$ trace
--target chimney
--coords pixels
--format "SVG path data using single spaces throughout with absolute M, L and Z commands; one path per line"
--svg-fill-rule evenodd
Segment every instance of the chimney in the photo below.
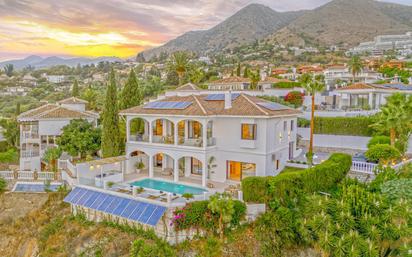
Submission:
M 228 109 L 232 108 L 232 102 L 231 95 L 231 91 L 228 91 L 224 93 L 224 98 L 225 104 L 224 109 Z

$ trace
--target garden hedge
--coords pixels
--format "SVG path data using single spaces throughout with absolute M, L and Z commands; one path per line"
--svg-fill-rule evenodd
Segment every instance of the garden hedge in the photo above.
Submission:
M 377 135 L 377 136 L 372 137 L 369 141 L 367 145 L 368 148 L 370 148 L 375 145 L 380 144 L 385 144 L 390 145 L 390 137 L 388 136 Z
M 330 158 L 322 163 L 311 168 L 300 171 L 288 173 L 282 173 L 273 177 L 253 177 L 245 178 L 242 182 L 243 197 L 245 202 L 257 202 L 262 203 L 269 202 L 276 199 L 279 200 L 296 196 L 301 193 L 311 193 L 321 191 L 327 191 L 334 187 L 338 183 L 346 176 L 350 169 L 352 164 L 352 160 L 350 155 L 337 153 L 331 155 Z
M 340 135 L 363 136 L 372 136 L 374 132 L 370 125 L 374 124 L 374 117 L 364 116 L 366 117 L 315 117 L 314 132 L 316 134 L 325 134 Z
M 274 84 L 273 83 L 273 88 L 283 88 L 287 89 L 297 87 L 301 87 L 301 83 L 299 82 L 279 82 Z

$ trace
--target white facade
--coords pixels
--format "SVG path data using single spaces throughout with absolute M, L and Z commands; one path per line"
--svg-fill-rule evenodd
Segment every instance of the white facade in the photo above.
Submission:
M 142 161 L 148 169 L 149 177 L 155 177 L 156 161 L 158 154 L 162 155 L 162 162 L 158 169 L 162 171 L 166 169 L 172 170 L 173 181 L 177 182 L 184 177 L 199 181 L 203 187 L 209 182 L 239 181 L 246 176 L 272 176 L 278 174 L 285 166 L 287 160 L 297 155 L 296 146 L 297 115 L 278 117 L 247 117 L 213 116 L 208 117 L 160 115 L 127 115 L 127 134 L 126 155 L 130 158 L 127 164 L 126 173 L 133 173 L 135 162 Z M 145 133 L 139 137 L 131 133 L 131 121 L 137 117 L 145 120 Z M 249 124 L 255 127 L 255 138 L 251 140 L 241 139 L 242 124 Z M 190 128 L 188 122 L 198 122 L 201 126 L 201 135 L 196 139 L 188 138 Z M 168 142 L 161 140 L 153 134 L 154 126 L 160 118 L 163 128 L 168 128 L 163 131 L 163 138 L 170 138 Z M 200 162 L 201 170 L 194 173 L 190 163 L 193 157 Z M 182 126 L 178 124 L 184 124 L 184 138 L 175 128 Z M 240 177 L 231 174 L 240 166 L 241 172 Z M 137 157 L 131 157 L 137 152 L 145 152 Z
M 97 120 L 97 115 L 93 115 L 89 113 L 85 114 L 85 103 L 76 103 L 78 104 L 52 105 L 43 106 L 33 110 L 21 114 L 18 118 L 20 125 L 20 170 L 41 171 L 42 167 L 41 165 L 44 154 L 48 148 L 56 147 L 56 139 L 61 135 L 63 127 L 69 124 L 71 120 L 81 118 L 93 123 L 96 124 Z M 47 114 L 57 110 L 61 113 L 66 112 L 65 117 L 47 117 Z M 71 115 L 67 116 L 67 111 Z M 39 113 L 35 112 L 39 109 Z
M 352 48 L 349 52 L 355 54 L 367 52 L 373 53 L 377 51 L 381 51 L 392 50 L 392 49 L 397 50 L 408 48 L 412 46 L 412 32 L 407 32 L 406 34 L 400 35 L 384 35 L 376 36 L 373 41 L 360 43 L 357 47 Z

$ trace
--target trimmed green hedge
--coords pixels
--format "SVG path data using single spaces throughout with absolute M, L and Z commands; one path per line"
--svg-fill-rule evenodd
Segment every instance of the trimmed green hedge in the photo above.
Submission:
M 390 145 L 390 138 L 389 136 L 385 136 L 377 135 L 379 136 L 375 136 L 370 139 L 367 145 L 368 148 L 370 148 L 375 145 L 380 144 L 385 144 Z
M 267 183 L 268 181 L 266 177 L 260 177 L 257 176 L 253 177 L 248 177 L 242 180 L 241 186 L 243 193 L 243 197 L 244 201 L 249 202 L 259 202 L 263 201 L 264 202 L 266 201 L 267 191 L 268 184 Z
M 245 178 L 242 182 L 243 197 L 246 202 L 268 202 L 276 199 L 280 200 L 296 196 L 303 192 L 310 193 L 321 191 L 328 191 L 344 178 L 349 171 L 352 164 L 352 159 L 350 155 L 337 153 L 331 155 L 329 159 L 322 163 L 311 168 L 300 171 L 288 173 L 282 173 L 277 176 L 271 177 L 253 177 Z
M 287 89 L 297 87 L 301 87 L 301 83 L 299 82 L 279 82 L 274 84 L 273 84 L 272 88 L 283 88 Z
M 315 117 L 314 133 L 317 134 L 347 135 L 358 136 L 372 136 L 374 132 L 370 125 L 374 124 L 374 118 L 365 116 L 366 117 Z

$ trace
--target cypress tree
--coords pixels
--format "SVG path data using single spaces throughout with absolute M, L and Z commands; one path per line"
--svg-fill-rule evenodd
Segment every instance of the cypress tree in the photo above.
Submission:
M 128 79 L 121 93 L 120 98 L 120 109 L 125 109 L 136 106 L 140 105 L 142 101 L 143 96 L 142 91 L 137 81 L 137 79 L 135 73 L 133 69 L 131 69 Z
M 248 67 L 245 67 L 244 72 L 244 78 L 248 78 L 249 76 L 249 72 Z
M 78 82 L 79 81 L 75 80 L 72 88 L 72 96 L 74 97 L 78 97 L 79 95 L 79 89 Z
M 238 64 L 236 72 L 236 74 L 239 78 L 241 75 L 241 66 L 239 62 Z
M 120 139 L 119 120 L 118 111 L 117 94 L 117 90 L 114 70 L 112 69 L 110 74 L 109 81 L 107 88 L 104 106 L 102 117 L 102 147 L 101 145 L 103 157 L 109 157 L 116 156 L 120 154 Z

